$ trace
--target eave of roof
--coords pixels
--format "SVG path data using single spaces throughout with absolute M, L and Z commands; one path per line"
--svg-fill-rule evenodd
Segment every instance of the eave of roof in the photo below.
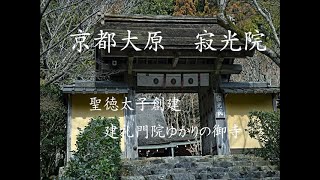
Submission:
M 115 93 L 117 94 L 122 93 L 128 93 L 129 88 L 127 84 L 123 83 L 113 82 L 91 81 L 75 81 L 75 83 L 70 85 L 66 85 L 62 87 L 62 89 L 63 93 L 70 94 L 80 93 L 84 94 L 88 94 L 92 93 L 95 94 L 99 93 L 98 94 L 104 93 L 102 94 Z
M 199 56 L 208 52 L 212 53 L 212 56 L 217 56 L 220 54 L 225 54 L 222 56 L 227 56 L 226 53 L 230 56 L 239 56 L 243 57 L 248 56 L 253 56 L 255 50 L 248 51 L 244 50 L 244 44 L 239 41 L 234 41 L 233 44 L 234 48 L 242 47 L 240 51 L 232 51 L 228 45 L 221 53 L 220 51 L 226 44 L 221 40 L 225 40 L 225 35 L 228 35 L 228 31 L 224 27 L 220 26 L 216 17 L 205 17 L 177 16 L 164 16 L 160 15 L 156 16 L 126 15 L 120 15 L 100 14 L 101 20 L 95 27 L 95 37 L 99 39 L 100 30 L 111 33 L 115 33 L 114 39 L 116 42 L 113 52 L 106 53 L 106 56 L 115 55 L 115 51 L 123 48 L 128 43 L 122 39 L 127 38 L 128 34 L 127 30 L 131 30 L 131 36 L 138 37 L 132 41 L 136 47 L 144 49 L 148 40 L 148 32 L 157 32 L 161 31 L 162 40 L 161 43 L 167 51 L 173 51 L 178 49 L 182 55 L 189 52 L 191 49 L 195 55 Z M 194 44 L 200 41 L 196 38 L 198 34 L 203 34 L 205 29 L 209 33 L 215 34 L 210 39 L 213 48 L 217 49 L 217 51 L 208 50 L 200 53 L 195 47 L 197 46 Z M 130 53 L 134 49 L 129 45 L 121 54 Z M 135 54 L 142 54 L 146 51 L 140 51 Z M 159 50 L 159 55 L 163 52 Z
M 222 82 L 220 86 L 222 93 L 229 94 L 246 94 L 250 93 L 255 94 L 267 94 L 280 93 L 280 87 L 270 86 L 268 83 L 264 82 Z
M 162 22 L 171 23 L 169 22 L 176 23 L 186 23 L 184 22 L 190 23 L 194 23 L 198 24 L 205 23 L 205 24 L 212 23 L 217 23 L 217 17 L 215 16 L 198 17 L 192 16 L 179 16 L 161 15 L 157 15 L 153 16 L 134 14 L 136 15 L 116 15 L 105 13 L 106 14 L 98 13 L 98 16 L 102 17 L 103 20 L 111 21 L 124 22 L 142 22 L 140 21 L 147 22 Z

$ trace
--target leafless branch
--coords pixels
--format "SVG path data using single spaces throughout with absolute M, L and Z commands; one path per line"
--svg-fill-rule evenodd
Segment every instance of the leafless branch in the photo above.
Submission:
M 228 3 L 228 1 L 226 0 L 217 0 L 219 4 L 219 12 L 217 15 L 218 23 L 223 27 L 235 33 L 236 33 L 239 38 L 240 41 L 245 43 L 245 38 L 244 32 L 240 29 L 227 18 L 226 17 L 226 13 L 225 9 Z M 267 47 L 265 51 L 259 51 L 263 54 L 269 57 L 276 65 L 280 67 L 280 54 L 275 52 L 275 51 Z M 248 43 L 252 46 L 255 45 L 251 42 L 246 42 Z
M 270 14 L 266 9 L 263 11 L 260 6 L 256 0 L 253 0 L 253 3 L 255 7 L 258 11 L 265 19 L 268 23 L 271 29 L 272 29 L 273 37 L 276 41 L 279 47 L 280 47 L 280 41 L 277 34 L 276 30 L 272 21 L 271 15 Z
M 60 43 L 66 38 L 68 37 L 75 31 L 87 20 L 95 15 L 98 11 L 98 10 L 94 12 L 88 16 L 83 20 L 74 28 L 68 33 L 64 36 L 57 42 L 53 45 L 48 48 L 43 52 L 40 55 L 40 57 L 46 53 L 46 52 L 55 47 Z
M 72 65 L 74 65 L 74 64 L 80 57 L 81 53 L 78 53 L 77 51 L 73 51 L 72 56 L 71 54 L 68 60 L 68 62 L 71 58 L 72 60 L 72 61 L 65 64 L 65 68 L 64 66 L 63 70 L 59 70 L 59 72 L 55 74 L 52 78 L 45 83 L 45 85 L 51 84 L 52 83 L 57 80 L 64 75 L 69 71 Z M 85 49 L 82 53 L 84 53 L 89 50 L 87 49 Z M 92 36 L 87 40 L 89 41 L 94 37 Z M 76 53 L 76 57 L 72 59 L 73 55 L 75 55 Z
M 69 62 L 64 69 L 60 71 L 60 72 L 56 74 L 50 79 L 45 83 L 45 86 L 50 84 L 54 82 L 64 75 L 74 62 L 78 60 L 80 56 L 79 54 L 77 57 L 72 60 L 74 61 Z
M 226 8 L 228 1 L 229 0 L 217 0 L 218 2 L 217 1 L 219 9 L 220 12 L 224 12 Z
M 40 22 L 41 22 L 44 12 L 46 11 L 51 1 L 52 0 L 48 0 L 45 5 L 42 11 L 40 11 Z
M 62 10 L 76 5 L 83 2 L 86 2 L 88 0 L 80 0 L 80 1 L 72 3 L 72 4 L 62 7 L 55 9 L 53 9 L 43 15 L 43 17 L 47 16 L 47 15 L 56 11 Z
M 88 51 L 82 51 L 80 58 L 70 47 L 74 44 L 73 39 L 68 37 L 78 29 L 82 29 L 83 31 L 91 33 L 94 25 L 99 19 L 94 18 L 95 14 L 100 11 L 104 12 L 123 13 L 128 13 L 131 9 L 133 4 L 139 0 L 110 0 L 106 1 L 86 0 L 76 0 L 72 1 L 68 0 L 60 0 L 55 3 L 51 2 L 42 18 L 41 25 L 42 30 L 40 36 L 41 36 L 43 45 L 40 50 L 40 62 L 41 66 L 40 69 L 44 76 L 43 76 L 45 84 L 56 83 L 56 82 L 61 83 L 65 79 L 73 78 L 73 76 L 82 76 L 88 72 L 85 71 L 91 71 L 92 63 L 86 64 L 82 60 L 87 61 L 93 58 L 91 49 Z M 47 0 L 42 0 L 41 9 L 45 6 Z M 43 65 L 47 63 L 47 68 Z M 117 72 L 109 72 L 112 73 L 119 73 Z M 89 38 L 86 39 L 87 43 Z
M 55 122 L 54 121 L 51 127 L 50 127 L 47 133 L 40 141 L 40 147 L 42 143 L 50 134 L 50 133 L 54 127 L 55 126 Z

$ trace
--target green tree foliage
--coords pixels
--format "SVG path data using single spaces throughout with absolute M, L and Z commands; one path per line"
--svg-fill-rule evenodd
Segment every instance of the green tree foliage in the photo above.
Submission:
M 133 12 L 134 14 L 153 15 L 172 15 L 173 11 L 174 0 L 152 0 L 144 1 L 144 0 L 139 2 Z
M 118 179 L 120 170 L 120 157 L 121 153 L 120 144 L 120 137 L 119 122 L 118 118 L 110 118 L 98 117 L 92 119 L 86 127 L 81 131 L 77 138 L 77 151 L 75 151 L 73 156 L 67 167 L 65 175 L 65 179 L 100 179 L 104 179 L 113 180 Z M 109 136 L 106 136 L 106 129 L 113 126 L 117 127 L 115 131 L 114 137 L 119 137 L 114 139 Z M 111 129 L 108 130 L 111 132 Z
M 255 33 L 255 29 L 265 34 L 263 41 L 267 46 L 275 48 L 276 43 L 274 41 L 271 28 L 263 17 L 256 9 L 253 4 L 252 0 L 241 0 L 243 1 L 235 0 L 231 0 L 228 5 L 226 9 L 226 13 L 234 19 L 237 27 L 245 32 L 251 32 Z M 261 7 L 272 15 L 273 26 L 274 25 L 278 32 L 280 32 L 280 0 L 274 0 L 268 1 L 264 0 L 260 0 L 256 2 L 258 2 Z
M 256 139 L 260 142 L 261 148 L 256 149 L 254 152 L 257 155 L 269 160 L 274 163 L 278 165 L 280 168 L 280 111 L 274 112 L 253 111 L 255 112 L 250 112 L 249 118 L 250 118 L 247 131 L 249 132 L 250 137 Z
M 174 11 L 173 15 L 178 16 L 184 15 L 191 16 L 201 16 L 199 17 L 206 16 L 213 16 L 217 14 L 217 6 L 213 2 L 206 0 L 176 0 Z
M 52 175 L 57 175 L 59 167 L 63 165 L 66 152 L 66 108 L 62 100 L 62 95 L 60 91 L 58 86 L 54 85 L 45 86 L 41 85 L 40 88 L 40 175 L 42 179 L 45 179 Z
M 244 42 L 246 32 L 251 32 L 254 34 L 262 33 L 265 35 L 261 38 L 263 43 L 267 48 L 267 50 L 260 52 L 275 62 L 280 68 L 280 0 L 225 0 L 222 7 L 226 7 L 220 10 L 218 4 L 223 1 L 206 0 L 175 0 L 174 14 L 172 15 L 179 16 L 185 15 L 190 16 L 198 16 L 202 17 L 207 16 L 214 16 L 218 17 L 218 23 L 227 29 L 237 33 L 237 37 Z
M 194 0 L 176 0 L 176 4 L 174 10 L 174 14 L 175 16 L 186 15 L 195 16 L 196 12 L 197 12 L 196 3 L 195 4 Z
M 265 35 L 262 39 L 262 41 L 266 48 L 264 51 L 258 51 L 269 58 L 280 68 L 280 4 L 280 0 L 228 0 L 223 1 L 219 1 L 219 9 L 217 18 L 220 25 L 236 33 L 239 38 L 242 42 L 245 42 L 245 33 L 248 32 L 257 33 L 256 30 Z

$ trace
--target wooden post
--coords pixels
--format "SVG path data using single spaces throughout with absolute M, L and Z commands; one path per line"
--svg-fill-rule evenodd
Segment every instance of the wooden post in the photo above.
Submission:
M 274 93 L 272 95 L 272 101 L 273 111 L 276 112 L 277 110 L 277 103 L 278 95 Z
M 125 112 L 125 157 L 129 159 L 136 159 L 138 156 L 138 136 L 136 126 L 136 112 L 135 107 L 136 109 L 135 100 L 135 91 L 131 89 L 128 92 L 127 100 L 132 102 L 128 105 L 134 110 L 130 110 L 129 108 L 125 109 L 124 114 Z
M 179 61 L 179 57 L 175 57 L 172 65 L 173 68 L 176 68 L 178 61 Z
M 209 87 L 200 87 L 199 92 L 199 100 L 200 122 L 200 128 L 207 127 L 211 129 L 211 130 L 215 127 L 216 123 L 215 114 L 215 107 L 214 90 L 217 90 L 219 85 L 219 80 L 220 74 L 219 74 L 222 66 L 223 58 L 217 58 L 214 62 L 214 73 L 210 73 L 209 76 Z M 214 133 L 211 132 L 208 136 L 207 136 L 206 132 L 202 137 L 202 155 L 209 155 L 217 154 L 217 142 L 215 136 L 214 138 Z
M 102 63 L 101 51 L 96 45 L 95 50 L 95 63 L 96 61 L 95 66 L 95 79 L 96 81 L 103 80 L 100 78 L 104 77 L 102 75 L 101 69 Z
M 201 87 L 198 94 L 199 98 L 200 121 L 200 129 L 204 127 L 208 127 L 212 130 L 215 124 L 214 117 L 213 104 L 214 104 L 213 97 L 213 93 L 212 88 L 205 87 Z M 202 155 L 213 155 L 216 148 L 215 149 L 216 144 L 215 139 L 212 133 L 210 133 L 208 137 L 207 135 L 207 131 L 201 138 L 202 146 Z
M 218 57 L 214 63 L 215 69 L 215 74 L 213 77 L 212 82 L 214 90 L 214 99 L 213 108 L 215 112 L 214 117 L 215 124 L 215 128 L 213 128 L 215 134 L 217 155 L 226 155 L 230 154 L 230 149 L 228 135 L 228 131 L 226 117 L 225 111 L 224 96 L 223 94 L 219 93 L 219 86 L 221 82 L 221 76 L 220 72 L 222 67 L 222 65 L 224 58 Z
M 134 57 L 133 56 L 129 56 L 128 59 L 128 75 L 131 76 L 132 76 L 133 65 L 133 61 Z
M 69 93 L 68 95 L 68 103 L 67 120 L 67 147 L 66 158 L 66 162 L 69 162 L 72 155 L 71 148 L 71 132 L 72 126 L 71 128 L 72 122 L 71 124 L 72 118 L 72 113 L 71 115 L 72 111 L 71 113 L 72 107 L 72 97 Z
M 171 147 L 171 156 L 174 157 L 174 147 Z
M 219 93 L 214 93 L 214 97 L 215 117 L 215 123 L 216 125 L 214 129 L 215 129 L 216 136 L 215 134 L 217 145 L 217 149 L 218 155 L 229 155 L 230 153 L 229 141 L 228 136 L 228 131 L 226 118 L 225 109 L 224 98 L 223 94 Z

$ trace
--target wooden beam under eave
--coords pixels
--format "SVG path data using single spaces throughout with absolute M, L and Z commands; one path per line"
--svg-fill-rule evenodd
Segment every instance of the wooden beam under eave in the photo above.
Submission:
M 221 68 L 219 72 L 221 73 L 219 74 L 240 74 L 242 71 L 242 65 L 240 64 L 222 64 Z
M 125 144 L 125 158 L 130 159 L 134 159 L 138 158 L 138 149 L 137 151 L 138 143 L 138 137 L 136 132 L 138 132 L 137 129 L 136 114 L 135 91 L 131 89 L 130 89 L 127 94 L 128 101 L 131 101 L 131 108 L 134 110 L 131 110 L 128 108 L 124 110 L 124 118 L 125 123 L 124 125 L 126 129 Z
M 132 75 L 133 65 L 133 59 L 135 59 L 131 56 L 129 57 L 128 58 L 128 75 Z
M 224 59 L 225 58 L 217 58 L 214 63 L 214 70 L 216 75 L 219 74 L 219 73 L 222 68 L 222 63 Z
M 175 57 L 172 65 L 173 68 L 176 68 L 177 62 L 178 64 L 179 58 L 177 57 Z
M 132 71 L 136 72 L 155 73 L 197 73 L 214 72 L 217 74 L 237 74 L 241 73 L 242 69 L 242 65 L 240 64 L 223 64 L 219 69 L 215 69 L 215 66 L 212 64 L 178 64 L 180 65 L 173 69 L 171 64 L 134 64 L 133 67 Z
M 174 58 L 177 54 L 177 50 L 179 53 L 179 58 L 215 58 L 219 57 L 228 58 L 244 58 L 248 56 L 252 57 L 254 55 L 254 51 L 253 50 L 249 51 L 233 51 L 229 50 L 219 51 L 206 51 L 200 52 L 193 47 L 186 47 L 182 49 L 184 47 L 180 47 L 176 46 L 178 47 L 165 47 L 165 50 L 160 49 L 156 52 L 152 50 L 137 51 L 131 50 L 133 49 L 128 48 L 122 51 L 120 51 L 121 47 L 113 48 L 111 48 L 111 52 L 109 54 L 107 51 L 103 49 L 99 49 L 98 53 L 103 57 L 128 57 L 132 55 L 134 55 L 134 57 L 156 57 L 161 58 L 170 57 Z
M 221 75 L 220 71 L 221 72 L 224 58 L 218 57 L 220 58 L 217 58 L 214 62 L 214 73 L 210 75 L 212 75 L 212 80 L 211 78 L 212 82 L 211 80 L 213 86 L 212 86 L 216 92 L 217 90 L 218 92 L 220 82 L 221 80 Z

